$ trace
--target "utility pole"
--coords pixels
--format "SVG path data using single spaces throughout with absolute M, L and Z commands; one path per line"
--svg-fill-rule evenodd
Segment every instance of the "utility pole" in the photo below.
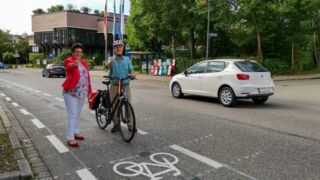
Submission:
M 208 14 L 207 29 L 207 38 L 206 53 L 206 60 L 208 60 L 209 48 L 209 39 L 210 39 L 209 35 L 210 31 L 209 33 L 210 29 L 210 8 L 211 0 L 208 0 Z

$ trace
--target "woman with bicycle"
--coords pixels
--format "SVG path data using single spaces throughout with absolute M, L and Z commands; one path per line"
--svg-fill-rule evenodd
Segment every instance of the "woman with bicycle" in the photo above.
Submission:
M 115 78 L 125 78 L 129 77 L 133 78 L 137 77 L 133 71 L 132 64 L 129 58 L 130 57 L 123 56 L 124 45 L 122 40 L 117 40 L 113 42 L 114 52 L 115 56 L 111 57 L 109 57 L 107 63 L 106 61 L 106 66 L 110 68 L 110 76 L 114 77 Z M 117 96 L 118 92 L 118 80 L 111 80 L 110 91 L 110 96 L 112 100 L 113 98 Z M 129 85 L 130 81 L 129 79 L 123 81 L 123 85 L 126 85 L 126 90 L 128 98 L 128 100 L 131 104 L 131 93 Z M 120 130 L 118 119 L 114 118 L 114 125 L 111 131 L 112 132 L 116 132 Z M 129 124 L 128 127 L 129 131 L 136 131 L 136 129 L 133 129 L 133 126 Z
M 69 146 L 74 147 L 80 146 L 76 140 L 85 140 L 84 136 L 80 132 L 80 117 L 81 111 L 86 100 L 92 92 L 88 65 L 86 61 L 82 59 L 83 55 L 83 49 L 84 49 L 83 45 L 79 43 L 76 43 L 71 46 L 72 56 L 64 60 L 64 66 L 66 70 L 67 74 L 66 79 L 62 85 L 63 89 L 63 93 L 64 99 L 66 106 L 68 115 L 67 122 L 67 142 Z

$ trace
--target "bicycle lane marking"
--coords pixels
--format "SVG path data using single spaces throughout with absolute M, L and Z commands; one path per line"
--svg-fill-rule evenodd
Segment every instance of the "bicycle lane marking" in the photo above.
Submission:
M 173 165 L 178 163 L 179 159 L 174 155 L 167 153 L 160 152 L 162 153 L 157 153 L 151 154 L 149 158 L 152 162 L 153 163 L 148 163 L 142 162 L 144 163 L 126 162 L 128 161 L 118 163 L 113 166 L 113 171 L 119 175 L 121 176 L 130 177 L 138 176 L 142 175 L 148 177 L 152 180 L 156 180 L 164 178 L 160 175 L 168 174 L 166 173 L 172 172 L 173 176 L 177 176 L 181 175 L 181 171 Z M 153 173 L 149 166 L 152 167 L 157 167 L 165 170 L 155 172 Z M 124 169 L 130 173 L 122 172 L 121 173 L 121 169 Z M 155 158 L 157 156 L 158 158 L 162 158 L 160 161 Z M 128 165 L 122 168 L 121 167 L 125 165 Z M 169 160 L 174 160 L 172 161 Z
M 256 180 L 257 178 L 251 176 L 227 165 L 225 164 L 220 163 L 207 157 L 203 156 L 199 154 L 184 148 L 180 146 L 173 144 L 175 145 L 171 145 L 170 148 L 181 153 L 197 160 L 210 166 L 215 168 L 216 169 L 222 168 L 223 167 L 228 169 L 239 174 L 252 180 Z

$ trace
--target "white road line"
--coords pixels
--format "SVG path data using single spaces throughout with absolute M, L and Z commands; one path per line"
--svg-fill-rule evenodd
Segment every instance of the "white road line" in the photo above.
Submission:
M 141 135 L 145 135 L 148 134 L 148 133 L 140 129 L 137 129 L 137 133 Z
M 20 109 L 21 112 L 25 115 L 31 115 L 28 111 L 24 109 Z
M 137 133 L 141 135 L 143 135 L 150 134 L 142 130 L 137 128 Z M 121 125 L 122 127 L 127 128 L 128 128 L 126 125 L 122 124 Z
M 197 160 L 206 164 L 215 168 L 216 169 L 218 169 L 224 166 L 224 165 L 218 162 L 206 157 L 196 153 L 184 148 L 177 145 L 172 145 L 169 147 L 179 152 L 184 154 Z
M 11 101 L 11 98 L 9 97 L 4 98 L 7 100 L 5 101 Z
M 45 127 L 42 122 L 41 122 L 37 119 L 33 119 L 31 120 L 37 128 L 42 129 L 40 128 L 45 128 Z
M 90 111 L 91 114 L 95 114 L 95 111 Z
M 15 108 L 16 107 L 20 105 L 15 102 L 12 102 L 12 104 Z
M 84 169 L 83 169 L 76 171 L 79 177 L 83 180 L 96 180 L 96 176 L 95 178 L 94 175 L 86 168 Z
M 42 91 L 37 90 L 33 90 L 37 93 L 40 93 Z
M 52 95 L 45 93 L 44 94 L 44 95 L 49 97 L 50 96 Z
M 65 101 L 63 99 L 56 97 L 55 99 L 59 101 Z
M 33 89 L 29 87 L 28 90 L 32 90 Z
M 3 98 L 4 97 L 7 96 L 3 93 L 0 94 Z
M 63 153 L 69 152 L 69 150 L 58 138 L 54 135 L 48 135 L 50 136 L 46 136 L 46 137 L 51 143 L 58 151 L 58 152 Z

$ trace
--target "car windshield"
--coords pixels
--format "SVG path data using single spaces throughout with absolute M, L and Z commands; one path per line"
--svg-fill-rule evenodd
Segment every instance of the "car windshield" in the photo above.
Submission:
M 235 62 L 235 65 L 243 72 L 268 72 L 268 70 L 263 67 L 263 66 L 253 61 L 237 61 L 239 62 Z

